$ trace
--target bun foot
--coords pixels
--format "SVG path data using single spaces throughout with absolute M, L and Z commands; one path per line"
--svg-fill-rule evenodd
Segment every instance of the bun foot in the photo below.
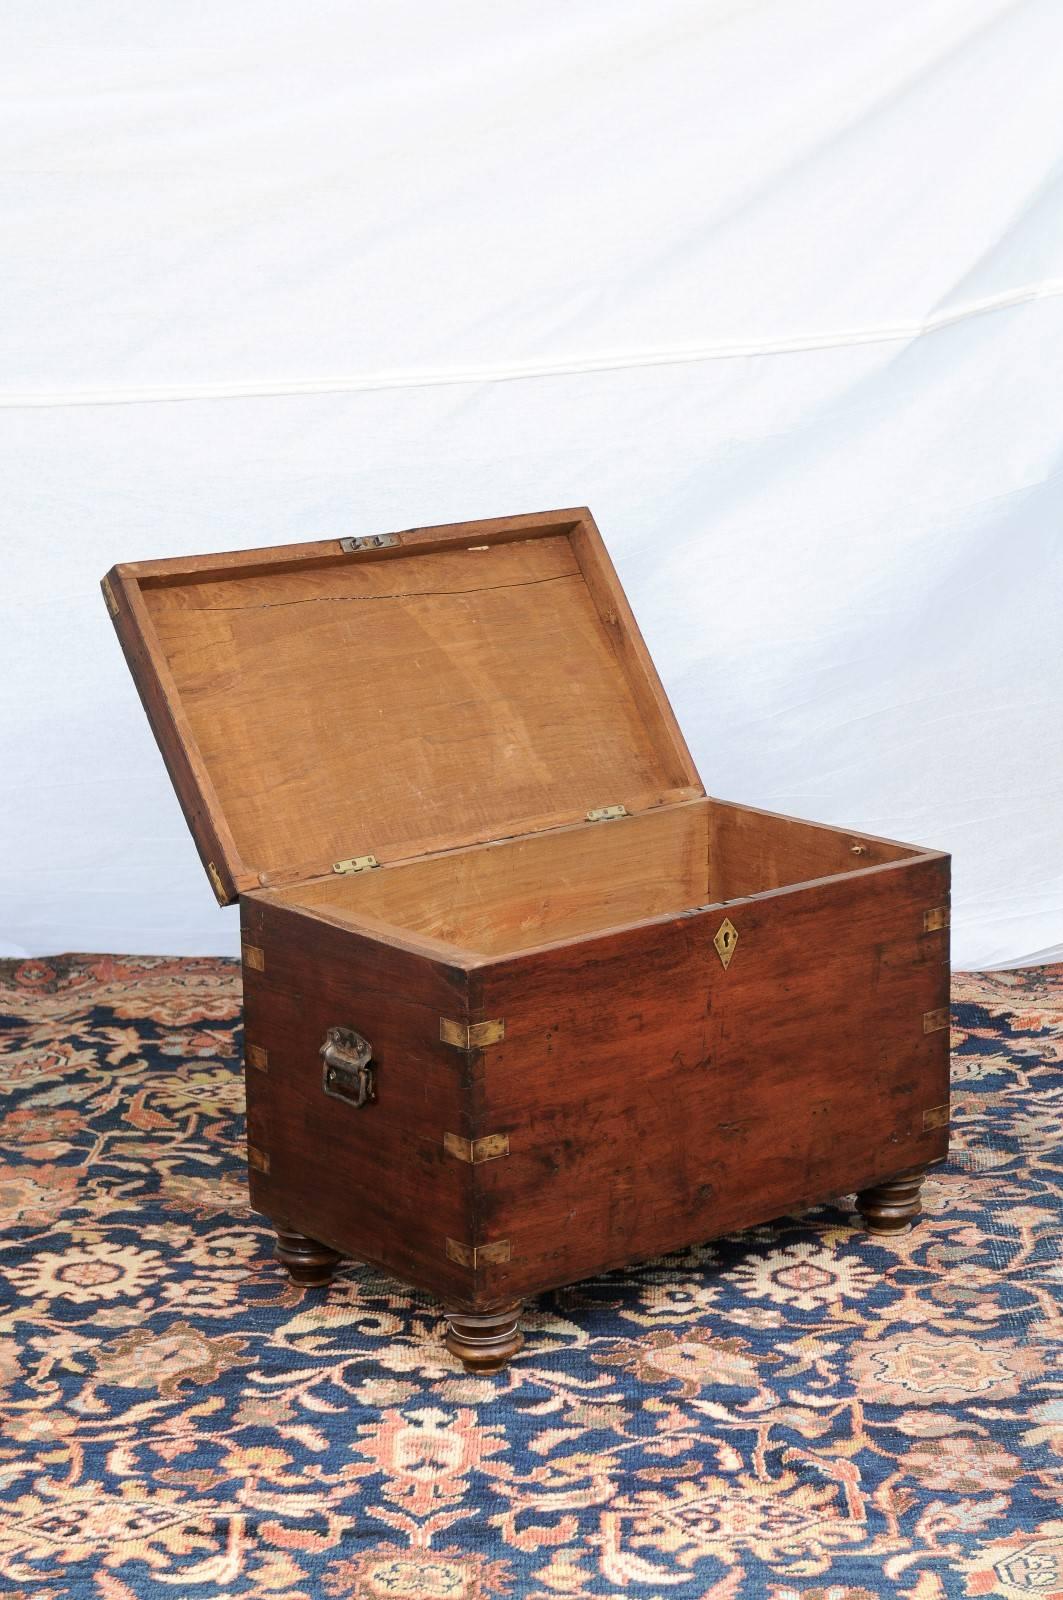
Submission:
M 518 1324 L 522 1306 L 520 1301 L 512 1304 L 481 1312 L 447 1311 L 446 1348 L 461 1360 L 466 1370 L 475 1373 L 492 1373 L 500 1370 L 522 1349 L 524 1340 Z
M 303 1235 L 292 1231 L 277 1229 L 275 1256 L 286 1267 L 293 1282 L 302 1287 L 314 1287 L 328 1285 L 341 1258 L 338 1252 Z
M 902 1231 L 921 1213 L 921 1188 L 926 1169 L 919 1168 L 909 1170 L 857 1194 L 857 1206 L 868 1231 L 875 1234 L 894 1234 Z

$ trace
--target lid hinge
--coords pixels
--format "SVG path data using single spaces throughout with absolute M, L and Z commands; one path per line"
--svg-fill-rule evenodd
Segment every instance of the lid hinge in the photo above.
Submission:
M 592 822 L 605 821 L 627 816 L 629 814 L 624 804 L 615 804 L 589 810 L 586 815 L 586 820 Z
M 395 546 L 400 542 L 397 533 L 364 537 L 344 537 L 339 540 L 341 550 L 345 553 L 356 553 L 360 551 Z
M 343 875 L 364 872 L 378 868 L 380 864 L 374 855 L 368 854 L 362 856 L 344 859 L 333 863 L 332 869 L 334 873 Z

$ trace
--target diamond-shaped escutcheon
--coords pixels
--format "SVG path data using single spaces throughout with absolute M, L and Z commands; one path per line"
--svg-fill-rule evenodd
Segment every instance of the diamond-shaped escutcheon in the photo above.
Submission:
M 734 953 L 738 938 L 738 932 L 729 918 L 725 918 L 716 933 L 713 942 L 724 968 L 728 967 Z

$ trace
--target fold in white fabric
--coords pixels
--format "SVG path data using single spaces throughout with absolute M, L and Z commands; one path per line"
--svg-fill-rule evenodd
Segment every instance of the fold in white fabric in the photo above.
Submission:
M 1063 955 L 1063 747 L 1060 669 L 1063 229 L 1059 95 L 1063 16 L 1055 0 L 822 0 L 799 8 L 780 0 L 587 0 L 502 6 L 222 0 L 208 7 L 10 0 L 0 16 L 0 212 L 5 222 L 0 309 L 0 438 L 4 484 L 0 789 L 6 852 L 0 950 L 234 951 L 234 918 L 215 909 L 99 602 L 95 581 L 113 560 L 285 541 L 588 502 L 602 526 L 711 793 L 953 850 L 957 964 L 1017 964 Z

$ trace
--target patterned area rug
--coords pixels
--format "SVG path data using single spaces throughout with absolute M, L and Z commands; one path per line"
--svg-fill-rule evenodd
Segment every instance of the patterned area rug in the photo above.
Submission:
M 551 1600 L 582 1596 L 731 1600 L 940 1600 L 944 1596 L 1063 1597 L 1063 1382 L 1060 1233 L 1063 1102 L 1063 968 L 956 978 L 953 1160 L 929 1181 L 924 1222 L 900 1239 L 873 1239 L 853 1227 L 847 1201 L 552 1294 L 528 1312 L 528 1349 L 499 1377 L 467 1377 L 443 1349 L 436 1305 L 355 1264 L 327 1291 L 295 1291 L 271 1259 L 271 1233 L 245 1205 L 237 968 L 231 962 L 75 957 L 1 967 L 0 1138 L 0 1594 L 43 1600 L 191 1597 L 269 1600 Z

